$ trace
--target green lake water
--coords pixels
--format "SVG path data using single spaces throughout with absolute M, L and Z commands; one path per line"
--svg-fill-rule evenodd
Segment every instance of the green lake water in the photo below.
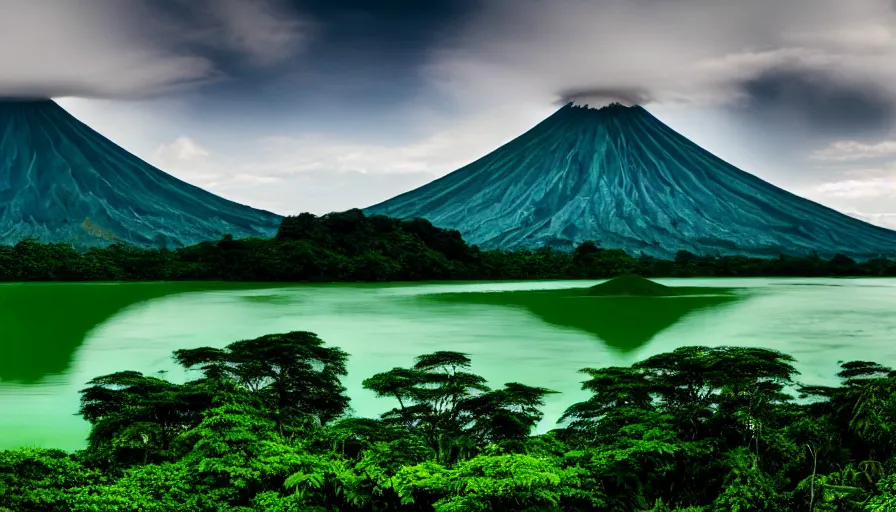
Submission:
M 171 359 L 172 350 L 208 345 L 221 347 L 233 341 L 293 330 L 309 330 L 350 353 L 346 383 L 355 415 L 374 416 L 392 407 L 391 400 L 379 399 L 360 387 L 361 380 L 375 373 L 412 364 L 414 356 L 439 349 L 469 352 L 475 370 L 496 386 L 513 381 L 560 391 L 549 397 L 541 430 L 549 429 L 567 406 L 588 396 L 580 390 L 580 368 L 624 365 L 685 345 L 737 345 L 773 348 L 796 356 L 803 383 L 834 383 L 838 360 L 869 360 L 896 366 L 896 279 L 659 279 L 661 284 L 737 288 L 735 297 L 712 296 L 660 298 L 614 297 L 585 297 L 562 290 L 590 286 L 601 281 L 469 283 L 428 283 L 373 285 L 264 285 L 219 283 L 28 283 L 0 284 L 0 449 L 27 445 L 72 449 L 82 448 L 89 426 L 76 415 L 80 390 L 92 377 L 131 369 L 180 381 L 188 377 Z

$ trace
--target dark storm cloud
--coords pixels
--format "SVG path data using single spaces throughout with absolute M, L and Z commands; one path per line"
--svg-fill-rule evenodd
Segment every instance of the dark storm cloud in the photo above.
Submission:
M 427 95 L 428 82 L 421 70 L 428 63 L 433 47 L 456 32 L 475 15 L 482 0 L 384 0 L 375 2 L 362 0 L 294 0 L 288 6 L 313 25 L 313 32 L 304 51 L 288 61 L 262 72 L 252 70 L 238 75 L 239 79 L 214 84 L 195 99 L 199 112 L 241 109 L 270 123 L 295 122 L 295 112 L 302 112 L 301 119 L 316 119 L 316 126 L 330 130 L 329 120 L 336 120 L 340 126 L 374 134 L 384 134 L 376 128 L 384 123 L 393 126 L 392 131 L 401 130 L 404 105 Z
M 354 0 L 94 0 L 90 2 L 9 0 L 0 4 L 0 96 L 42 96 L 135 97 L 161 94 L 213 84 L 208 94 L 219 93 L 226 98 L 252 91 L 274 92 L 298 85 L 313 89 L 342 84 L 374 84 L 388 80 L 399 87 L 413 80 L 432 44 L 456 28 L 473 12 L 479 0 L 385 0 L 377 2 Z M 281 80 L 308 76 L 310 80 Z
M 261 65 L 276 63 L 300 49 L 310 31 L 310 25 L 278 0 L 197 0 L 190 2 L 171 0 L 151 1 L 147 0 L 74 2 L 70 0 L 19 1 L 11 0 L 0 4 L 0 96 L 72 96 L 126 98 L 160 94 L 229 79 L 226 63 L 243 61 Z
M 460 101 L 472 96 L 489 96 L 487 101 L 520 101 L 524 98 L 540 97 L 545 101 L 619 89 L 626 98 L 631 90 L 639 91 L 633 98 L 644 102 L 643 91 L 653 104 L 714 106 L 738 104 L 754 95 L 754 111 L 788 107 L 795 118 L 807 118 L 806 129 L 837 130 L 838 116 L 846 130 L 866 120 L 873 126 L 883 126 L 889 119 L 888 94 L 896 89 L 896 14 L 889 0 L 758 0 L 750 1 L 686 0 L 668 1 L 566 0 L 551 2 L 536 0 L 489 0 L 468 25 L 442 48 L 431 67 L 433 80 Z M 791 81 L 800 82 L 791 91 L 786 84 Z M 879 105 L 884 113 L 877 116 L 872 113 Z M 878 91 L 864 84 L 878 85 Z
M 896 90 L 896 15 L 891 0 L 755 0 L 750 2 L 707 0 L 137 0 L 42 0 L 0 1 L 0 96 L 78 96 L 124 98 L 190 91 L 188 107 L 205 120 L 212 115 L 260 119 L 279 128 L 300 118 L 356 126 L 377 135 L 376 124 L 406 125 L 404 109 L 439 111 L 444 117 L 476 115 L 498 105 L 548 106 L 559 98 L 588 104 L 616 100 L 626 103 L 723 105 L 751 119 L 784 119 L 807 132 L 836 133 L 884 130 L 893 120 L 891 93 Z
M 297 9 L 326 25 L 327 29 L 320 40 L 337 46 L 363 42 L 381 49 L 386 48 L 397 52 L 410 53 L 427 50 L 431 43 L 446 36 L 446 32 L 453 30 L 475 12 L 481 0 L 381 0 L 373 2 L 366 0 L 293 0 L 292 5 Z M 352 49 L 362 51 L 367 48 L 360 46 Z
M 292 67 L 300 70 L 329 64 L 346 74 L 352 73 L 352 66 L 378 65 L 386 73 L 399 67 L 406 74 L 418 66 L 433 43 L 443 38 L 471 15 L 481 0 L 280 0 L 274 1 L 232 0 L 229 8 L 215 0 L 156 0 L 151 3 L 163 15 L 168 26 L 191 29 L 191 38 L 181 38 L 182 48 L 210 56 L 225 67 L 237 64 L 225 54 L 212 50 L 231 49 L 221 42 L 251 47 L 267 45 L 275 49 L 286 49 L 292 30 L 300 29 L 308 35 L 306 51 L 293 61 L 282 61 L 273 74 L 288 73 Z M 263 5 L 280 17 L 282 25 L 274 32 L 247 29 L 260 27 L 244 22 L 246 30 L 233 34 L 234 20 L 241 20 L 249 11 L 244 5 Z M 283 44 L 275 44 L 278 38 L 284 39 Z M 289 52 L 282 52 L 284 57 L 290 57 Z
M 648 103 L 653 99 L 648 91 L 642 88 L 634 87 L 611 87 L 609 88 L 596 88 L 570 89 L 561 91 L 558 95 L 560 98 L 558 103 L 565 104 L 571 102 L 581 104 L 587 104 L 593 106 L 615 102 L 629 106 L 634 105 L 643 105 Z
M 761 119 L 778 120 L 795 124 L 801 128 L 832 136 L 864 136 L 890 132 L 896 121 L 896 93 L 872 82 L 847 79 L 822 69 L 772 68 L 746 80 L 740 86 L 747 100 L 736 109 L 747 115 Z
M 292 7 L 314 22 L 318 29 L 306 52 L 291 70 L 284 71 L 292 79 L 285 82 L 287 86 L 300 85 L 308 93 L 320 90 L 338 93 L 345 99 L 352 100 L 352 94 L 372 95 L 371 100 L 376 101 L 378 95 L 388 94 L 383 89 L 394 89 L 392 94 L 407 95 L 411 88 L 420 85 L 419 69 L 424 65 L 433 46 L 456 30 L 474 13 L 480 0 L 382 0 L 374 2 L 362 0 L 293 0 Z

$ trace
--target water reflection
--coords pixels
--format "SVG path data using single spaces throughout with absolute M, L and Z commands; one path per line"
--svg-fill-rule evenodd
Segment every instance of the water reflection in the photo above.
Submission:
M 444 303 L 486 305 L 526 310 L 548 324 L 583 331 L 599 338 L 609 347 L 621 353 L 628 353 L 641 348 L 662 332 L 691 314 L 733 304 L 746 298 L 747 294 L 658 297 L 616 296 L 590 296 L 582 289 L 437 294 L 420 296 L 419 300 L 435 304 Z
M 73 356 L 91 331 L 125 309 L 150 300 L 181 293 L 223 289 L 261 288 L 258 284 L 169 282 L 171 283 L 92 283 L 88 285 L 73 283 L 13 283 L 0 285 L 0 332 L 2 336 L 0 343 L 0 382 L 7 383 L 34 384 L 49 376 L 64 374 L 70 369 Z
M 892 365 L 896 358 L 896 346 L 891 342 L 896 331 L 896 280 L 671 279 L 658 281 L 671 286 L 712 286 L 718 295 L 724 287 L 739 288 L 740 297 L 581 297 L 592 282 L 427 283 L 372 285 L 276 285 L 196 283 L 111 284 L 0 284 L 0 320 L 5 334 L 0 347 L 0 403 L 0 449 L 26 445 L 74 449 L 83 448 L 88 426 L 77 414 L 79 391 L 90 378 L 124 369 L 152 374 L 167 369 L 166 378 L 179 382 L 191 377 L 170 358 L 174 349 L 204 346 L 222 347 L 231 342 L 277 332 L 303 329 L 317 333 L 329 345 L 339 347 L 351 354 L 344 382 L 357 415 L 373 417 L 394 406 L 361 387 L 362 380 L 374 374 L 411 363 L 418 354 L 447 349 L 470 353 L 474 370 L 494 386 L 515 381 L 561 391 L 547 400 L 540 432 L 552 427 L 567 406 L 590 396 L 581 387 L 580 368 L 624 365 L 684 345 L 772 347 L 797 357 L 802 382 L 825 385 L 836 383 L 837 360 L 870 360 Z M 803 283 L 840 286 L 794 286 Z

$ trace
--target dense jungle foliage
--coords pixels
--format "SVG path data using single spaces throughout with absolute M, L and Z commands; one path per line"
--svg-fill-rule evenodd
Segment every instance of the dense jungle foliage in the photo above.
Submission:
M 673 261 L 644 257 L 633 257 L 620 250 L 601 248 L 599 242 L 586 242 L 571 252 L 548 249 L 512 251 L 485 251 L 465 243 L 458 232 L 441 229 L 424 220 L 404 221 L 381 216 L 365 216 L 359 209 L 317 217 L 308 213 L 284 219 L 275 239 L 234 239 L 225 235 L 221 240 L 175 249 L 145 249 L 117 244 L 80 253 L 67 244 L 43 244 L 30 239 L 13 246 L 0 247 L 0 281 L 222 280 L 237 281 L 355 281 L 498 280 L 605 278 L 634 273 L 647 277 L 725 276 L 739 277 L 756 276 L 896 276 L 896 262 L 878 258 L 859 263 L 840 254 L 832 258 L 779 256 L 765 259 L 738 256 L 722 257 L 700 257 L 682 250 Z
M 25 448 L 0 452 L 0 511 L 95 512 L 137 510 L 150 512 L 249 511 L 788 511 L 896 511 L 896 372 L 871 362 L 843 363 L 838 387 L 800 386 L 790 356 L 769 349 L 727 347 L 685 347 L 624 367 L 582 369 L 590 399 L 567 408 L 561 428 L 535 436 L 532 427 L 543 417 L 539 409 L 550 390 L 511 382 L 495 389 L 470 370 L 470 358 L 454 351 L 420 355 L 412 365 L 369 376 L 363 386 L 395 405 L 378 419 L 351 418 L 348 398 L 340 381 L 348 355 L 309 332 L 291 332 L 235 342 L 222 349 L 205 347 L 174 352 L 177 363 L 194 371 L 195 380 L 180 384 L 128 370 L 95 378 L 81 392 L 80 413 L 91 425 L 87 449 L 72 454 L 52 449 Z

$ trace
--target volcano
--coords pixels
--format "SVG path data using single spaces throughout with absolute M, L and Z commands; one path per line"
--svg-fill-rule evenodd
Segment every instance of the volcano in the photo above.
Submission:
M 177 247 L 219 238 L 226 233 L 234 237 L 273 236 L 282 217 L 227 200 L 169 175 L 134 156 L 75 118 L 52 100 L 31 101 L 0 101 L 0 244 L 10 245 L 27 238 L 35 238 L 43 242 L 69 243 L 80 249 L 120 242 L 146 247 Z
M 421 187 L 365 209 L 366 213 L 402 218 L 424 218 L 439 227 L 459 230 L 467 241 L 484 249 L 514 249 L 551 247 L 568 251 L 584 241 L 597 241 L 602 247 L 623 249 L 630 253 L 669 258 L 681 250 L 703 255 L 738 255 L 772 257 L 782 254 L 832 256 L 838 252 L 859 259 L 896 255 L 896 231 L 874 226 L 778 188 L 723 161 L 671 129 L 640 106 L 629 107 L 616 104 L 597 109 L 570 103 L 519 137 L 473 163 Z

